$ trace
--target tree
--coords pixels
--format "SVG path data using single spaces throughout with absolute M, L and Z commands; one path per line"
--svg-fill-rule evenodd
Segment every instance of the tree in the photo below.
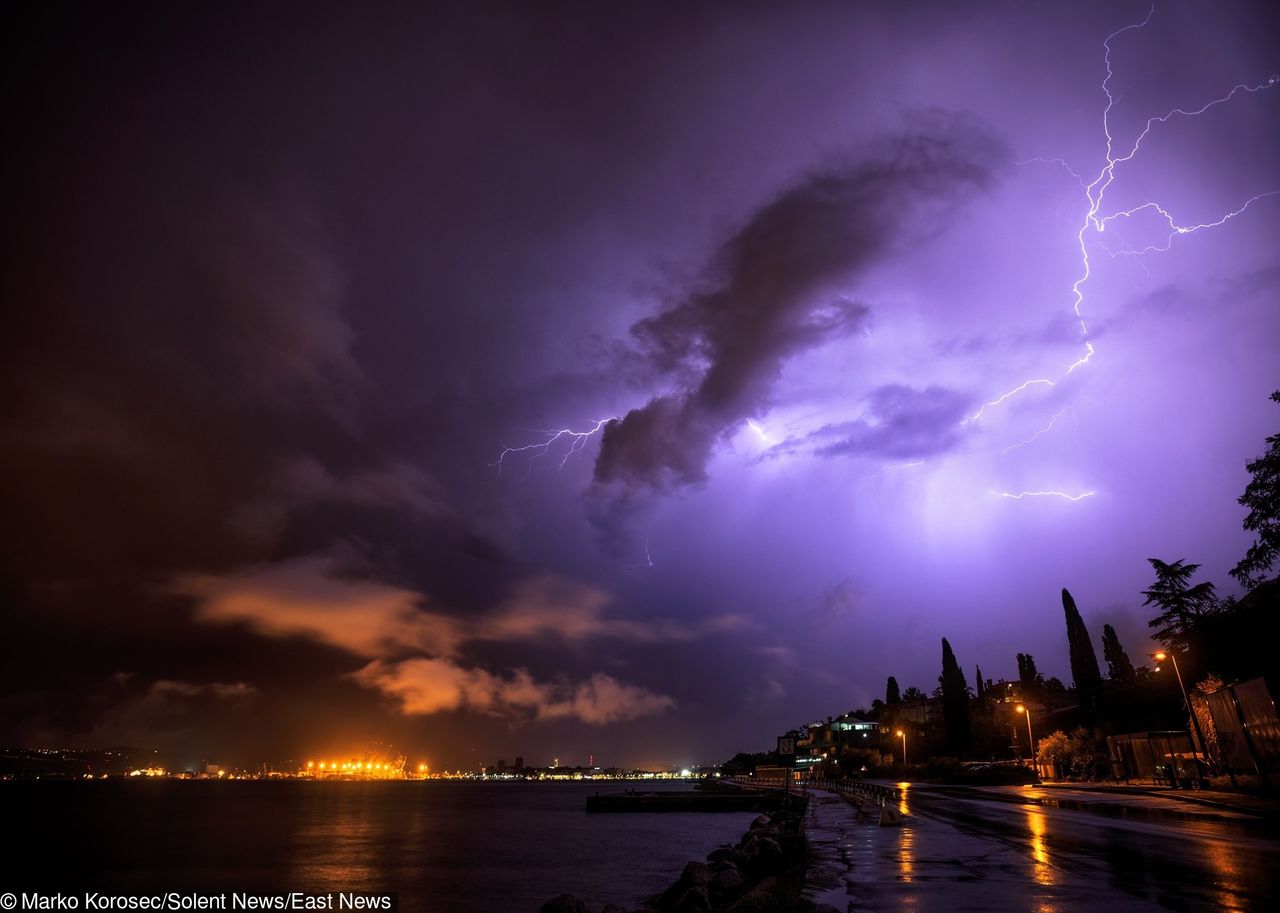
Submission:
M 1042 764 L 1060 766 L 1065 769 L 1069 767 L 1072 755 L 1070 741 L 1066 733 L 1061 730 L 1057 730 L 1040 738 L 1037 744 L 1037 760 Z
M 1102 641 L 1104 653 L 1104 659 L 1108 666 L 1108 678 L 1114 682 L 1132 682 L 1135 677 L 1135 670 L 1127 654 L 1120 643 L 1113 627 L 1108 624 L 1104 624 Z
M 1029 654 L 1018 653 L 1017 657 L 1019 680 L 1025 689 L 1031 688 L 1039 684 L 1039 674 L 1037 670 L 1033 656 Z
M 944 724 L 948 749 L 958 758 L 968 747 L 970 739 L 969 692 L 968 685 L 947 639 L 942 638 L 942 673 L 939 680 L 942 695 Z
M 975 666 L 976 671 L 975 694 L 977 700 L 982 701 L 985 696 L 985 690 L 984 681 L 980 666 Z
M 1100 687 L 1102 682 L 1099 667 L 1089 634 L 1071 595 L 1067 589 L 1063 588 L 1061 594 L 1065 614 L 1069 646 L 1070 664 L 1075 687 L 1080 694 L 1083 702 L 1090 700 Z
M 1158 629 L 1155 636 L 1166 648 L 1185 651 L 1189 635 L 1197 619 L 1213 606 L 1215 597 L 1214 584 L 1205 581 L 1191 587 L 1190 580 L 1200 568 L 1199 564 L 1187 564 L 1181 559 L 1170 564 L 1151 557 L 1149 561 L 1156 573 L 1156 582 L 1142 593 L 1146 597 L 1144 605 L 1154 605 L 1162 609 L 1161 614 L 1149 621 L 1149 626 Z
M 894 676 L 889 676 L 887 680 L 885 704 L 890 705 L 901 703 L 901 697 L 897 680 Z
M 902 698 L 903 702 L 913 702 L 925 699 L 926 696 L 922 690 L 915 686 L 908 686 L 902 694 Z
M 1243 585 L 1250 588 L 1259 585 L 1280 555 L 1280 433 L 1266 438 L 1268 449 L 1262 456 L 1246 464 L 1246 469 L 1253 476 L 1237 502 L 1250 510 L 1243 523 L 1244 529 L 1257 533 L 1257 538 L 1250 546 L 1245 557 L 1229 572 Z M 1280 389 L 1271 394 L 1270 399 L 1280 404 Z
M 1105 768 L 1107 757 L 1104 740 L 1096 730 L 1078 727 L 1069 734 L 1059 730 L 1042 737 L 1037 744 L 1037 757 L 1041 764 L 1053 765 L 1072 778 L 1095 779 Z

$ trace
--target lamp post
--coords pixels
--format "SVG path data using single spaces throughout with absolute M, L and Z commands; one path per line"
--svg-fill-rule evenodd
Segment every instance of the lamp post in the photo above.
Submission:
M 1018 704 L 1015 709 L 1019 713 L 1025 714 L 1027 723 L 1030 754 L 1029 760 L 1034 769 L 1036 765 L 1035 756 L 1036 758 L 1034 735 L 1033 737 L 1031 715 L 1029 710 L 1024 704 Z
M 1197 744 L 1195 753 L 1198 760 L 1202 755 L 1207 763 L 1208 758 L 1203 735 L 1196 713 L 1190 702 L 1189 696 L 1181 677 L 1176 658 L 1173 654 L 1160 651 L 1150 655 L 1158 662 L 1162 662 L 1167 659 L 1171 661 L 1175 670 L 1175 674 L 1184 698 L 1184 704 L 1189 716 L 1195 733 Z M 1198 769 L 1196 775 L 1198 780 L 1201 776 Z
M 904 730 L 898 729 L 895 734 L 902 739 L 903 762 L 904 768 L 907 764 L 907 755 L 906 734 Z

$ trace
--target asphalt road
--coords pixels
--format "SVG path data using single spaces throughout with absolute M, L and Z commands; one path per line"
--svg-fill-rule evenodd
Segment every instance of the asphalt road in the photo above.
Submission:
M 813 899 L 842 911 L 1030 911 L 1041 913 L 1110 913 L 1114 911 L 1271 911 L 1280 909 L 1280 838 L 1273 823 L 1225 811 L 1187 812 L 1181 804 L 1111 798 L 1106 802 L 1076 801 L 1069 791 L 989 791 L 958 788 L 910 786 L 898 807 L 907 816 L 900 827 L 879 827 L 877 814 L 859 820 L 854 808 L 827 794 L 815 794 L 807 830 L 816 855 L 808 886 Z

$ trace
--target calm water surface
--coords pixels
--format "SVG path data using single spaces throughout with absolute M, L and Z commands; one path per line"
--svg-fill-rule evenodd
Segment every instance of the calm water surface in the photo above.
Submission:
M 6 861 L 5 889 L 157 891 L 399 891 L 402 911 L 536 912 L 542 902 L 561 892 L 576 893 L 597 909 L 610 901 L 630 906 L 668 886 L 689 859 L 700 859 L 718 844 L 736 842 L 753 816 L 749 813 L 585 814 L 585 799 L 594 792 L 619 792 L 635 783 L 505 782 L 114 781 L 0 784 L 4 815 L 19 845 Z M 672 783 L 651 788 L 688 789 L 688 784 Z

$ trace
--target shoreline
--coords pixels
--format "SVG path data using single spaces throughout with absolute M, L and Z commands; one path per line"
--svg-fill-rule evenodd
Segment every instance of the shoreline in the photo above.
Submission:
M 607 904 L 598 913 L 743 913 L 766 909 L 780 913 L 825 913 L 835 908 L 815 903 L 804 896 L 810 852 L 804 829 L 809 797 L 797 794 L 786 808 L 755 818 L 736 844 L 721 845 L 708 852 L 704 861 L 691 860 L 667 889 L 644 900 L 638 907 Z M 537 913 L 594 913 L 578 895 L 563 893 L 544 902 Z

